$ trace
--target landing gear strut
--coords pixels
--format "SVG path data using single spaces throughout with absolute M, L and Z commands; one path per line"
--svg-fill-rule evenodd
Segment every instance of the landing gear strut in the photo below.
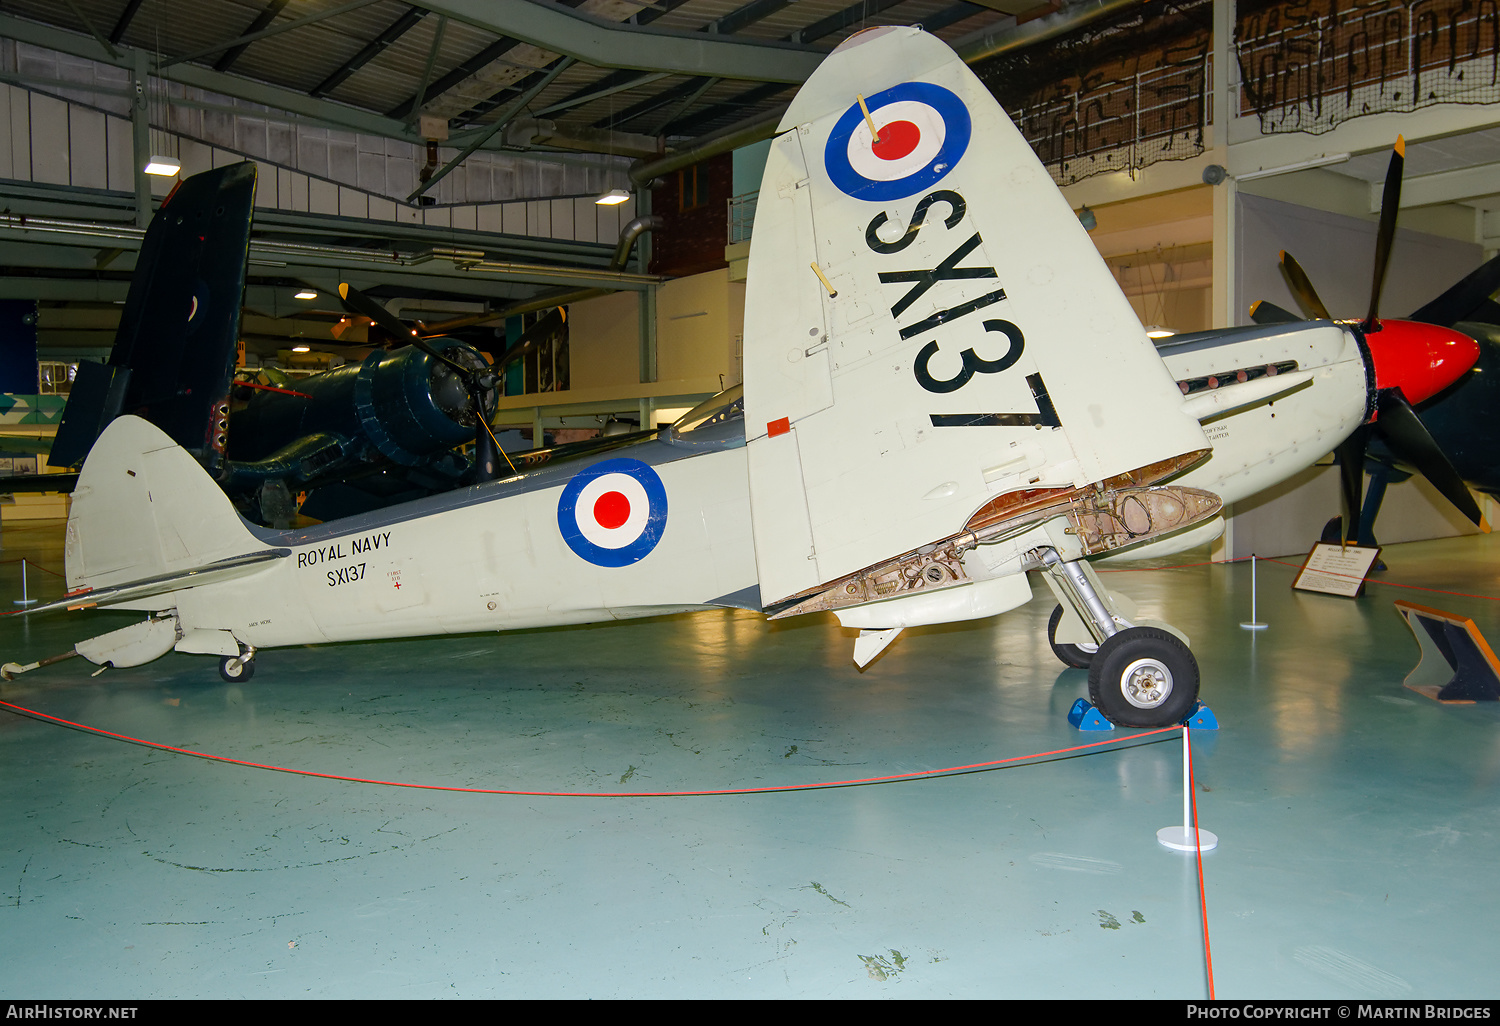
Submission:
M 1136 625 L 1122 616 L 1086 561 L 1064 561 L 1054 549 L 1033 550 L 1036 562 L 1059 599 L 1067 603 L 1088 628 L 1098 645 L 1091 654 L 1084 645 L 1057 642 L 1056 631 L 1065 611 L 1060 604 L 1049 619 L 1048 636 L 1054 652 L 1066 665 L 1089 669 L 1090 700 L 1114 724 L 1132 727 L 1166 727 L 1183 721 L 1195 706 L 1199 689 L 1199 673 L 1196 661 L 1185 643 L 1169 631 L 1157 627 Z

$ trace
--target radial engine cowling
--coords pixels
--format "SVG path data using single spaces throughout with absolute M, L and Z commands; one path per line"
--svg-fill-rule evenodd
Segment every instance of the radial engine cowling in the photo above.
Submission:
M 257 391 L 245 407 L 232 413 L 227 455 L 241 473 L 253 472 L 253 464 L 277 461 L 277 454 L 310 436 L 338 436 L 352 456 L 356 452 L 368 459 L 381 457 L 403 466 L 417 466 L 439 453 L 473 439 L 476 425 L 473 402 L 460 375 L 450 366 L 415 347 L 371 353 L 365 360 L 303 379 L 293 386 L 303 396 Z M 451 339 L 434 339 L 431 344 L 451 359 L 479 370 L 488 366 L 478 352 Z M 493 402 L 493 392 L 486 396 L 486 406 Z

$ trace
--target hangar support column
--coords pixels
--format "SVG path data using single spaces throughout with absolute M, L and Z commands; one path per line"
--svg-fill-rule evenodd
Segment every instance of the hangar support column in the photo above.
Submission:
M 133 173 L 137 227 L 146 228 L 152 216 L 152 191 L 150 179 L 144 169 L 151 155 L 149 93 L 149 54 L 137 48 L 133 53 L 131 120 L 132 127 Z
M 651 283 L 641 293 L 638 305 L 639 371 L 641 383 L 655 382 L 658 377 L 657 354 L 657 286 Z M 637 273 L 648 273 L 651 256 L 653 233 L 647 232 L 641 235 L 636 244 Z M 643 431 L 654 425 L 654 399 L 645 396 L 639 403 L 639 426 Z M 651 214 L 651 184 L 649 181 L 639 187 L 636 209 L 638 218 Z
M 1234 213 L 1237 200 L 1236 181 L 1229 169 L 1230 124 L 1237 107 L 1238 70 L 1233 51 L 1235 5 L 1227 0 L 1215 0 L 1213 14 L 1211 88 L 1211 109 L 1212 125 L 1210 150 L 1211 164 L 1226 170 L 1225 178 L 1213 187 L 1211 324 L 1223 326 L 1239 324 L 1243 315 L 1235 309 L 1238 300 L 1234 288 L 1234 233 L 1236 229 Z M 1232 557 L 1234 524 L 1232 508 L 1223 509 L 1225 531 L 1211 548 L 1211 559 L 1226 560 Z

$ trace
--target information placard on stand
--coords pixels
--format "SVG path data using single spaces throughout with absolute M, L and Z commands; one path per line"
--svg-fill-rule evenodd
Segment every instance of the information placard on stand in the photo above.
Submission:
M 1293 584 L 1293 589 L 1350 597 L 1357 597 L 1364 583 L 1364 579 L 1378 556 L 1379 548 L 1318 542 L 1313 548 Z

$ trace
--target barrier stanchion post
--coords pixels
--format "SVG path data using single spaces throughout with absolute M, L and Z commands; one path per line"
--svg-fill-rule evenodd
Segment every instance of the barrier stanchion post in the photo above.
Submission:
M 23 585 L 23 597 L 19 600 L 14 600 L 13 604 L 20 606 L 25 606 L 33 604 L 38 600 L 29 599 L 27 588 L 27 575 L 26 573 L 27 561 L 23 556 L 21 562 Z
M 1252 612 L 1251 621 L 1240 623 L 1241 629 L 1254 630 L 1262 630 L 1267 628 L 1267 624 L 1257 620 L 1257 582 L 1256 578 L 1257 556 L 1252 553 Z
M 1182 728 L 1183 738 L 1183 825 L 1166 827 L 1157 831 L 1158 842 L 1165 846 L 1180 851 L 1206 851 L 1214 849 L 1218 843 L 1218 837 L 1210 831 L 1196 829 L 1193 824 L 1191 811 L 1190 728 L 1185 724 Z

